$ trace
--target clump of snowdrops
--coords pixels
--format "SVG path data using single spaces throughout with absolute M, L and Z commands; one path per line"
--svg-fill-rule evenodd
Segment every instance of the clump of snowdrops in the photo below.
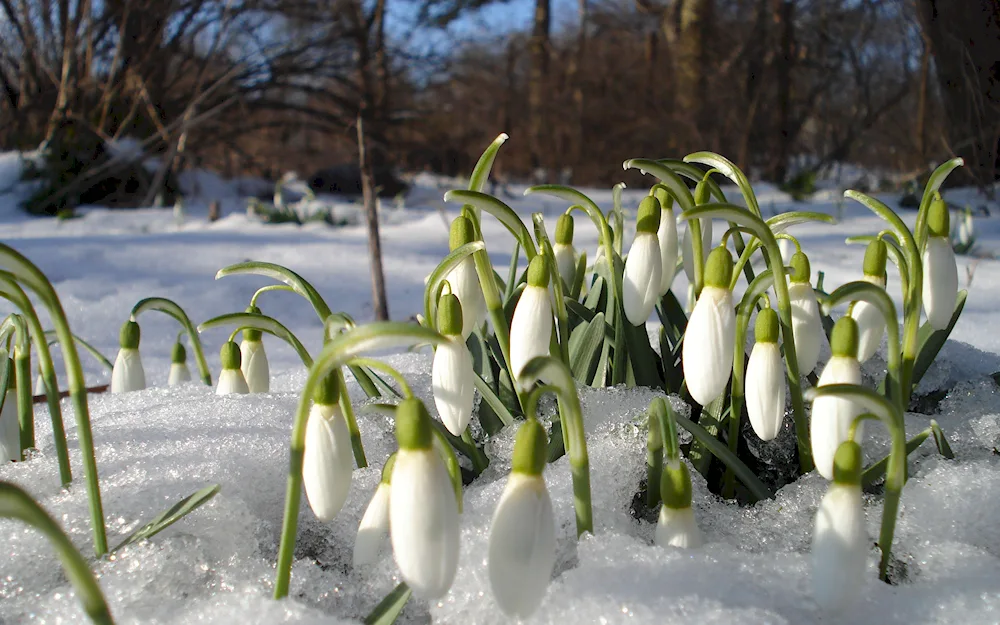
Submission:
M 772 490 L 746 463 L 739 442 L 745 422 L 761 441 L 774 441 L 790 415 L 797 448 L 795 474 L 817 471 L 831 483 L 817 513 L 812 546 L 816 602 L 828 610 L 849 604 L 863 582 L 868 545 L 861 496 L 862 485 L 885 479 L 879 576 L 887 581 L 896 516 L 907 473 L 907 454 L 931 436 L 944 456 L 952 454 L 937 424 L 907 442 L 903 420 L 915 387 L 944 343 L 964 305 L 950 240 L 949 215 L 936 190 L 961 160 L 949 161 L 930 177 L 913 231 L 885 204 L 855 191 L 845 193 L 884 219 L 886 230 L 850 241 L 868 244 L 861 277 L 828 293 L 814 279 L 810 258 L 791 232 L 801 222 L 833 222 L 825 213 L 793 212 L 763 220 L 751 185 L 735 165 L 714 153 L 694 153 L 681 160 L 631 159 L 624 164 L 656 178 L 637 208 L 635 234 L 627 249 L 621 184 L 615 188 L 613 208 L 606 213 L 586 195 L 567 186 L 541 185 L 526 192 L 551 195 L 567 203 L 550 241 L 543 214 L 533 214 L 530 228 L 503 201 L 481 192 L 506 135 L 502 135 L 483 153 L 467 189 L 447 192 L 444 199 L 461 207 L 450 228 L 450 252 L 428 278 L 420 323 L 356 323 L 346 314 L 333 312 L 314 287 L 289 268 L 260 261 L 222 268 L 216 276 L 258 275 L 277 282 L 258 289 L 246 309 L 207 320 L 196 329 L 178 305 L 158 297 L 139 302 L 121 331 L 121 350 L 114 366 L 112 391 L 143 389 L 137 316 L 148 309 L 173 315 L 188 335 L 205 384 L 212 384 L 197 332 L 224 325 L 234 329 L 222 349 L 218 393 L 266 393 L 270 376 L 262 339 L 264 333 L 288 342 L 309 370 L 292 426 L 286 500 L 274 587 L 276 599 L 288 594 L 302 493 L 317 519 L 334 519 L 346 502 L 354 468 L 368 465 L 346 383 L 346 373 L 394 419 L 398 449 L 387 461 L 358 529 L 353 564 L 360 567 L 376 560 L 387 537 L 403 582 L 374 609 L 368 620 L 391 622 L 410 597 L 435 600 L 448 593 L 457 571 L 463 487 L 487 468 L 486 440 L 507 426 L 517 428 L 511 472 L 492 519 L 486 563 L 498 608 L 513 618 L 526 618 L 543 602 L 555 561 L 555 522 L 544 478 L 547 465 L 567 454 L 573 484 L 577 535 L 593 532 L 588 454 L 577 385 L 653 387 L 663 392 L 637 420 L 648 427 L 644 504 L 657 512 L 657 548 L 699 549 L 704 540 L 692 508 L 692 473 L 700 473 L 717 494 L 749 503 L 772 496 Z M 289 329 L 261 311 L 261 295 L 277 290 L 296 292 L 309 302 L 324 325 L 324 343 L 315 358 Z M 429 345 L 435 350 L 432 365 L 433 414 L 394 367 L 366 353 Z M 505 279 L 492 267 L 481 225 L 483 218 L 497 218 L 516 241 Z M 865 420 L 879 420 L 892 436 L 890 455 L 865 467 L 861 446 Z M 860 363 L 873 355 L 885 334 L 888 340 L 886 376 L 875 389 L 862 385 Z M 600 237 L 593 264 L 573 243 L 577 216 L 585 216 Z M 170 384 L 190 378 L 179 339 L 172 354 Z M 887 289 L 889 260 L 902 295 L 902 322 Z M 715 176 L 735 182 L 745 206 L 729 203 Z M 680 268 L 689 278 L 686 308 L 671 288 Z M 558 412 L 545 420 L 538 416 L 539 398 L 554 393 Z M 23 344 L 14 341 L 14 389 L 21 389 Z M 650 344 L 645 324 L 654 313 L 661 323 L 656 346 Z M 674 413 L 668 394 L 692 406 L 690 419 Z M 26 314 L 27 331 L 12 319 L 10 335 L 38 334 Z M 81 397 L 82 382 L 76 357 L 70 391 Z M 828 342 L 832 356 L 815 375 L 823 342 Z M 779 239 L 794 247 L 788 266 L 782 261 Z M 56 322 L 64 352 L 74 337 Z M 691 446 L 679 445 L 678 426 L 692 434 Z M 98 495 L 94 526 L 104 528 Z M 842 306 L 846 313 L 834 322 L 831 313 Z M 754 342 L 746 353 L 751 320 Z M 96 470 L 87 472 L 97 493 Z

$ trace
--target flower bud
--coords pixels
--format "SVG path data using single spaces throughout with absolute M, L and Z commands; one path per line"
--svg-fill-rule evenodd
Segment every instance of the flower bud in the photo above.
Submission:
M 186 350 L 181 342 L 177 340 L 173 347 L 171 357 L 171 364 L 168 377 L 168 386 L 176 386 L 191 380 L 191 375 L 186 362 Z
M 813 403 L 810 424 L 810 435 L 813 458 L 818 472 L 830 481 L 834 478 L 834 456 L 841 443 L 848 440 L 851 426 L 855 419 L 863 410 L 852 400 L 836 397 L 819 397 Z M 858 331 L 856 322 L 850 317 L 842 317 L 835 325 L 831 338 L 832 357 L 827 363 L 819 379 L 818 387 L 834 384 L 861 384 L 861 372 L 857 357 Z M 859 423 L 856 429 L 856 437 L 861 438 L 863 431 L 863 423 Z
M 120 349 L 112 370 L 111 393 L 118 393 L 142 390 L 146 388 L 145 376 L 138 348 L 140 340 L 140 329 L 137 323 L 131 320 L 124 323 L 120 331 Z
M 755 328 L 756 342 L 752 350 L 747 367 L 745 386 L 746 406 L 750 423 L 758 437 L 764 441 L 773 440 L 780 431 L 785 409 L 785 372 L 778 342 L 778 317 L 773 309 L 765 308 L 758 313 Z
M 928 224 L 929 236 L 922 256 L 923 268 L 922 297 L 924 309 L 929 325 L 936 330 L 942 330 L 948 326 L 956 304 L 958 288 L 958 276 L 956 260 L 949 236 L 949 210 L 939 195 L 932 203 L 928 212 Z
M 462 260 L 447 276 L 447 280 L 451 288 L 451 292 L 458 298 L 462 305 L 463 317 L 462 336 L 464 340 L 485 320 L 486 306 L 474 259 L 470 256 Z M 460 215 L 452 223 L 450 235 L 450 246 L 452 250 L 475 240 L 474 226 L 469 218 Z
M 535 357 L 548 354 L 553 329 L 552 304 L 548 292 L 550 261 L 544 254 L 538 254 L 532 259 L 528 269 L 528 284 L 523 291 L 515 309 L 510 328 L 510 351 L 511 365 L 515 378 L 519 377 L 525 365 Z
M 814 290 L 810 284 L 811 270 L 808 258 L 803 252 L 795 252 L 790 262 L 793 269 L 788 290 L 792 322 L 792 332 L 797 364 L 801 375 L 805 375 L 813 371 L 817 365 L 824 333 L 818 304 Z
M 249 394 L 249 388 L 240 367 L 242 359 L 240 347 L 234 342 L 228 341 L 221 347 L 220 356 L 222 367 L 216 391 L 218 395 L 231 394 Z
M 732 294 L 728 287 L 732 272 L 732 260 L 727 249 L 720 247 L 713 251 L 706 266 L 705 285 L 689 319 L 682 348 L 682 361 L 684 376 L 690 396 L 703 407 L 723 393 L 732 371 L 734 352 L 736 322 Z
M 681 548 L 699 548 L 703 543 L 701 532 L 697 525 L 691 505 L 692 493 L 689 470 L 684 462 L 676 462 L 673 466 L 667 461 L 660 483 L 661 496 L 663 503 L 659 516 L 655 536 L 655 543 L 662 547 L 671 546 Z
M 344 505 L 350 489 L 354 460 L 348 427 L 339 406 L 327 392 L 322 403 L 317 401 L 311 406 L 307 422 L 303 463 L 303 483 L 309 505 L 318 519 L 326 521 L 332 520 Z M 332 381 L 325 381 L 325 386 L 336 385 L 335 375 L 331 375 Z
M 634 326 L 644 325 L 655 307 L 662 281 L 663 262 L 660 253 L 660 244 L 656 234 L 660 224 L 660 206 L 657 198 L 648 196 L 640 203 L 636 234 L 625 262 L 622 286 L 622 302 L 626 318 Z

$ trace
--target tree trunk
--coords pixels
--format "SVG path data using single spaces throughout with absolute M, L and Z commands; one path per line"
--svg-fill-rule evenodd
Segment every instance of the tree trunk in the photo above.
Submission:
M 774 161 L 772 165 L 769 179 L 779 183 L 785 181 L 793 136 L 791 113 L 791 75 L 794 62 L 794 0 L 779 0 L 775 7 L 775 20 L 779 26 L 780 32 L 779 52 L 776 61 L 777 86 L 778 130 L 777 136 L 778 144 Z
M 708 103 L 708 72 L 710 67 L 709 42 L 713 25 L 714 0 L 683 0 L 679 10 L 676 52 L 674 56 L 675 94 L 675 104 L 682 123 L 694 124 L 695 134 L 693 139 L 699 143 L 696 149 L 711 149 L 709 131 L 712 125 L 712 111 Z
M 529 77 L 528 93 L 529 115 L 529 138 L 531 146 L 531 167 L 535 169 L 547 165 L 549 160 L 544 156 L 548 146 L 545 114 L 549 68 L 550 4 L 550 0 L 536 0 L 532 34 L 530 42 L 531 67 Z
M 382 260 L 376 192 L 370 162 L 367 155 L 363 116 L 360 112 L 357 118 L 357 133 L 359 156 L 359 163 L 368 234 L 369 253 L 371 265 L 372 295 L 373 313 L 377 321 L 387 321 L 389 317 Z
M 921 165 L 925 164 L 928 152 L 927 137 L 927 113 L 929 90 L 930 58 L 931 54 L 929 41 L 925 35 L 924 39 L 918 90 L 918 102 L 915 137 L 917 144 L 917 151 L 920 158 Z
M 930 43 L 947 123 L 946 149 L 966 160 L 959 179 L 985 185 L 992 183 L 997 177 L 1000 146 L 1000 4 L 994 0 L 917 0 L 918 17 L 926 37 Z

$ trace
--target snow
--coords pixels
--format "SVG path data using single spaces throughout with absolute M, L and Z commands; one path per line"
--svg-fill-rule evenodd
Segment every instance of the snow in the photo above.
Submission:
M 1000 490 L 1000 391 L 986 375 L 1000 369 L 1000 333 L 982 331 L 1000 319 L 1000 263 L 960 256 L 960 278 L 975 265 L 966 312 L 920 389 L 950 389 L 935 415 L 907 415 L 910 436 L 927 427 L 932 416 L 948 435 L 957 459 L 942 460 L 929 441 L 912 456 L 893 551 L 904 579 L 894 587 L 877 582 L 878 549 L 871 547 L 863 596 L 840 614 L 822 614 L 811 600 L 809 545 L 815 511 L 827 483 L 815 473 L 781 489 L 775 499 L 745 508 L 717 499 L 694 471 L 694 509 L 708 544 L 697 551 L 655 548 L 652 523 L 634 519 L 628 510 L 645 472 L 644 413 L 655 392 L 645 389 L 581 389 L 591 467 L 596 534 L 576 543 L 572 488 L 566 458 L 545 469 L 557 521 L 557 564 L 546 598 L 529 623 L 994 623 L 1000 606 Z M 124 395 L 91 395 L 90 404 L 109 538 L 112 545 L 175 501 L 212 482 L 223 486 L 213 501 L 156 537 L 92 564 L 118 623 L 338 623 L 359 621 L 400 581 L 387 545 L 378 564 L 352 571 L 353 535 L 395 442 L 390 418 L 365 406 L 364 394 L 350 383 L 370 467 L 355 471 L 347 505 L 330 524 L 317 521 L 303 500 L 290 596 L 281 602 L 270 599 L 284 500 L 291 419 L 307 372 L 291 348 L 265 337 L 273 378 L 269 395 L 220 396 L 196 382 L 168 390 L 165 385 L 177 323 L 160 313 L 142 314 L 142 356 L 151 389 Z M 372 318 L 365 229 L 361 227 L 266 225 L 245 216 L 245 194 L 274 190 L 259 181 L 232 182 L 198 171 L 184 181 L 199 192 L 185 203 L 186 221 L 178 227 L 169 208 L 122 212 L 90 207 L 72 221 L 28 218 L 13 209 L 0 210 L 5 242 L 35 261 L 54 283 L 74 331 L 114 358 L 119 327 L 139 298 L 162 295 L 182 305 L 195 322 L 243 308 L 265 278 L 238 276 L 213 280 L 223 265 L 251 259 L 286 264 L 314 284 L 332 306 L 363 321 Z M 390 313 L 397 320 L 422 312 L 424 279 L 447 252 L 448 223 L 458 207 L 441 202 L 442 191 L 462 183 L 421 174 L 401 207 L 383 206 L 383 247 Z M 491 466 L 465 493 L 460 569 L 451 592 L 439 602 L 410 601 L 403 613 L 405 623 L 503 623 L 491 596 L 485 562 L 489 522 L 509 470 L 514 431 L 507 428 L 487 443 Z M 84 623 L 76 597 L 41 535 L 9 521 L 0 521 L 0 623 Z M 57 519 L 85 555 L 92 553 L 85 487 L 78 478 L 69 490 L 61 490 L 45 405 L 36 406 L 38 450 L 28 462 L 0 465 L 0 479 L 22 484 Z M 843 245 L 846 236 L 876 232 L 884 226 L 865 209 L 827 189 L 802 208 L 843 215 L 840 225 L 801 225 L 792 230 L 831 286 L 859 278 L 864 247 Z M 292 329 L 315 355 L 323 327 L 304 299 L 281 292 L 262 295 L 260 307 Z M 428 351 L 390 356 L 432 410 Z M 524 217 L 542 210 L 551 229 L 565 202 L 540 196 L 520 197 L 523 187 L 512 186 L 511 205 Z M 494 264 L 505 269 L 513 240 L 496 220 L 484 218 L 484 232 Z M 15 201 L 18 155 L 0 154 L 0 203 Z M 977 244 L 986 255 L 1000 249 L 1000 218 L 976 218 Z M 792 209 L 786 194 L 762 184 L 758 194 L 764 211 Z M 866 495 L 867 527 L 874 546 L 881 518 L 881 499 L 874 490 Z M 864 444 L 869 461 L 885 454 L 889 438 L 875 425 Z M 206 354 L 217 378 L 218 348 L 230 329 L 205 332 Z M 63 403 L 75 475 L 82 472 L 71 405 Z M 593 257 L 597 233 L 578 218 L 575 243 Z M 107 383 L 110 374 L 84 354 L 88 385 Z M 772 444 L 758 444 L 761 454 L 780 454 L 791 440 L 787 418 L 784 433 Z M 869 381 L 885 366 L 882 352 L 863 367 Z M 221 200 L 224 218 L 209 224 L 206 204 Z M 603 207 L 611 204 L 611 190 L 584 190 Z M 623 200 L 633 216 L 642 190 L 626 190 Z M 890 291 L 899 306 L 898 278 L 890 267 Z M 687 293 L 682 273 L 673 290 Z

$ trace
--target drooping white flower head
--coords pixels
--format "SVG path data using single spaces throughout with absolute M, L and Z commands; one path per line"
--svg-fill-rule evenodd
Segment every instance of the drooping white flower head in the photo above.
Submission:
M 657 232 L 659 225 L 661 209 L 659 201 L 655 197 L 647 196 L 640 202 L 637 219 L 636 234 L 625 261 L 622 286 L 622 303 L 627 320 L 634 326 L 644 325 L 654 308 L 659 295 L 663 269 Z
M 661 279 L 658 295 L 662 297 L 671 287 L 676 271 L 678 256 L 678 236 L 676 220 L 672 206 L 672 197 L 658 189 L 655 194 L 661 205 L 661 213 L 657 236 L 660 248 L 660 255 L 662 264 Z
M 553 327 L 552 306 L 548 290 L 550 275 L 550 259 L 544 254 L 537 254 L 530 263 L 527 274 L 527 283 L 515 308 L 510 330 L 510 350 L 511 366 L 515 379 L 519 377 L 525 365 L 535 357 L 548 354 Z
M 462 305 L 463 318 L 462 339 L 467 339 L 470 334 L 484 322 L 486 313 L 486 304 L 473 257 L 469 256 L 464 259 L 450 272 L 446 278 L 451 288 L 451 292 L 457 296 Z M 474 227 L 470 219 L 461 215 L 452 222 L 449 241 L 451 251 L 476 240 Z
M 957 301 L 958 283 L 957 264 L 949 236 L 949 212 L 943 200 L 938 196 L 931 204 L 927 217 L 928 237 L 922 257 L 923 267 L 922 297 L 924 309 L 929 325 L 936 330 L 945 329 L 949 323 Z
M 353 566 L 357 567 L 372 564 L 377 560 L 383 543 L 388 535 L 390 519 L 389 512 L 392 470 L 397 456 L 393 453 L 387 460 L 382 472 L 382 478 L 377 488 L 365 511 L 360 523 L 353 552 Z
M 726 248 L 719 246 L 712 251 L 706 263 L 705 284 L 689 319 L 682 348 L 682 361 L 684 376 L 690 396 L 701 405 L 706 405 L 723 393 L 730 377 L 733 365 L 736 323 L 732 294 L 729 288 L 733 270 L 732 256 Z
M 354 460 L 348 427 L 338 404 L 340 390 L 336 374 L 331 374 L 321 384 L 316 393 L 309 413 L 306 430 L 302 472 L 304 489 L 310 506 L 317 518 L 324 521 L 332 520 L 344 505 L 350 489 Z
M 252 328 L 245 328 L 240 346 L 241 354 L 241 370 L 247 383 L 250 393 L 265 393 L 269 391 L 270 380 L 269 365 L 262 341 L 262 331 Z M 255 306 L 251 306 L 246 309 L 246 313 L 260 314 L 260 309 Z
M 555 522 L 552 504 L 542 474 L 546 461 L 546 436 L 544 428 L 534 419 L 529 419 L 520 427 L 515 442 L 512 471 L 493 516 L 490 531 L 488 551 L 488 570 L 492 591 L 501 610 L 508 616 L 524 619 L 531 615 L 540 605 L 549 585 L 556 557 Z
M 145 376 L 139 353 L 140 329 L 137 323 L 131 320 L 122 325 L 120 332 L 120 349 L 113 367 L 111 385 L 111 393 L 118 393 L 142 390 L 146 388 Z
M 186 363 L 186 350 L 181 342 L 177 341 L 174 346 L 172 351 L 171 364 L 168 377 L 168 386 L 177 386 L 192 379 L 191 374 Z
M 818 304 L 814 289 L 810 284 L 811 270 L 808 258 L 803 252 L 797 252 L 792 255 L 790 265 L 793 269 L 788 288 L 792 322 L 792 332 L 797 363 L 800 375 L 806 375 L 814 370 L 817 365 L 824 333 Z
M 813 403 L 810 422 L 810 435 L 813 458 L 818 472 L 827 479 L 833 479 L 834 456 L 841 443 L 848 441 L 852 422 L 863 411 L 854 401 L 838 397 L 819 397 Z M 861 384 L 860 366 L 857 358 L 858 328 L 853 318 L 846 316 L 837 321 L 831 335 L 832 357 L 827 363 L 819 379 L 818 387 L 834 384 Z M 858 424 L 856 437 L 860 438 L 863 432 L 863 422 Z
M 855 441 L 843 442 L 837 450 L 832 482 L 822 500 L 816 515 L 812 540 L 812 577 L 813 595 L 818 605 L 826 611 L 841 611 L 856 601 L 864 584 L 869 543 L 862 503 L 861 480 L 861 448 Z
M 574 225 L 573 217 L 568 213 L 564 213 L 557 220 L 555 240 L 553 251 L 558 272 L 564 284 L 564 291 L 568 293 L 574 284 L 576 276 L 577 255 L 573 245 Z
M 669 461 L 665 462 L 660 482 L 661 497 L 663 501 L 655 533 L 655 544 L 661 547 L 697 548 L 703 545 L 703 539 L 692 509 L 692 492 L 689 469 L 683 461 Z
M 749 420 L 757 436 L 764 441 L 773 440 L 779 433 L 784 416 L 785 406 L 785 370 L 778 342 L 779 320 L 775 311 L 770 308 L 765 308 L 758 313 L 755 325 L 755 343 L 748 362 L 745 383 L 746 406 Z
M 0 357 L 8 362 L 8 383 L 5 391 L 5 397 L 2 409 L 0 409 L 0 462 L 21 461 L 20 430 L 18 417 L 14 362 L 8 357 L 6 349 L 0 348 Z
M 241 354 L 239 346 L 235 342 L 229 341 L 222 346 L 220 353 L 222 368 L 216 390 L 218 395 L 231 394 L 249 394 L 249 388 L 241 370 Z
M 400 402 L 396 412 L 396 435 L 400 447 L 391 478 L 389 511 L 391 541 L 395 561 L 403 578 L 418 596 L 427 599 L 438 599 L 448 592 L 456 575 L 459 553 L 459 516 L 456 495 L 444 462 L 434 447 L 430 418 L 422 402 L 414 397 Z
M 850 313 L 851 317 L 855 319 L 858 325 L 858 360 L 863 363 L 872 357 L 879 348 L 886 330 L 886 323 L 881 311 L 878 307 L 866 301 L 859 301 L 853 303 Z M 865 254 L 864 267 L 864 280 L 884 289 L 886 284 L 887 245 L 882 239 L 876 239 L 869 244 Z
M 448 293 L 442 296 L 438 307 L 437 322 L 437 330 L 450 340 L 437 345 L 432 364 L 432 387 L 435 405 L 442 421 L 451 433 L 456 436 L 461 436 L 471 419 L 474 401 L 475 380 L 472 357 L 461 335 L 462 313 L 461 305 L 456 295 Z

